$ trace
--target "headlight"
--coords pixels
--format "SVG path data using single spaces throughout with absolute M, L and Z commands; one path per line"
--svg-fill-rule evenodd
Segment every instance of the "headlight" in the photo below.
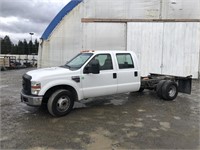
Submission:
M 39 82 L 32 81 L 31 84 L 31 93 L 34 95 L 38 95 L 41 89 L 41 83 Z

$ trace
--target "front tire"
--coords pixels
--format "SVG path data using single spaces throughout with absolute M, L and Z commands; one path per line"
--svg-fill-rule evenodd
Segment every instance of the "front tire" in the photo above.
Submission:
M 49 113 L 54 116 L 59 117 L 66 115 L 73 109 L 74 102 L 73 97 L 70 91 L 64 89 L 60 89 L 56 91 L 50 96 L 50 97 L 48 101 L 48 104 L 47 105 Z

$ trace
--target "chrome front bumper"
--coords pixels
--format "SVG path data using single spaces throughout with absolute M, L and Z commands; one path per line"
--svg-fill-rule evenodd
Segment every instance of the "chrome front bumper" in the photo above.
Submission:
M 22 92 L 21 93 L 21 102 L 23 102 L 27 104 L 27 105 L 34 106 L 41 106 L 43 97 L 41 96 L 26 95 Z

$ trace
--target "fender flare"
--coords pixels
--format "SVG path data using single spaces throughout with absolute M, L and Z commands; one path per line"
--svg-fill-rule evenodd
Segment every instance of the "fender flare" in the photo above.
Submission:
M 79 86 L 78 85 L 78 84 L 73 81 L 70 81 L 66 82 L 66 80 L 55 80 L 57 81 L 53 81 L 46 84 L 42 87 L 38 95 L 42 95 L 41 96 L 45 95 L 46 92 L 50 89 L 57 86 L 69 86 L 73 88 L 76 92 L 78 97 L 78 100 L 82 99 L 83 95 L 81 91 Z

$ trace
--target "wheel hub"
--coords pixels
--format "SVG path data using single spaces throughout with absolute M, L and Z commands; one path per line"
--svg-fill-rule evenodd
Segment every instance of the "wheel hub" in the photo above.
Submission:
M 169 96 L 172 97 L 176 94 L 176 87 L 175 86 L 171 86 L 169 92 Z
M 65 96 L 64 96 L 60 98 L 57 103 L 57 110 L 61 112 L 63 112 L 67 110 L 69 108 L 70 102 L 69 98 Z

